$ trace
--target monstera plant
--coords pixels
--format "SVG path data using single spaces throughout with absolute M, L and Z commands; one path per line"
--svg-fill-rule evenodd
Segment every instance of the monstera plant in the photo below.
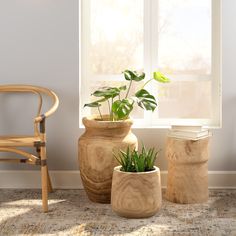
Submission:
M 145 87 L 150 81 L 155 80 L 162 83 L 168 83 L 170 80 L 160 72 L 153 72 L 153 78 L 149 79 L 135 94 L 130 94 L 130 90 L 132 83 L 137 83 L 143 81 L 145 78 L 145 73 L 139 73 L 135 71 L 125 70 L 123 73 L 124 77 L 128 84 L 123 86 L 117 87 L 103 87 L 90 94 L 98 99 L 90 103 L 85 104 L 84 107 L 93 107 L 97 108 L 100 116 L 100 120 L 104 120 L 104 115 L 101 114 L 100 106 L 104 103 L 108 103 L 107 104 L 109 111 L 109 120 L 112 121 L 123 120 L 128 118 L 130 114 L 133 110 L 134 106 L 137 105 L 143 109 L 153 111 L 156 109 L 157 105 L 155 97 L 148 92 Z M 122 98 L 121 92 L 126 93 Z
M 79 163 L 81 178 L 87 194 L 90 200 L 101 203 L 109 203 L 111 198 L 112 173 L 114 168 L 118 163 L 113 157 L 113 153 L 117 153 L 120 150 L 125 150 L 128 146 L 132 149 L 137 149 L 138 143 L 137 137 L 132 133 L 131 128 L 133 122 L 130 118 L 130 115 L 136 105 L 146 110 L 154 111 L 157 107 L 157 103 L 155 98 L 145 87 L 151 80 L 155 80 L 159 82 L 165 83 L 169 82 L 169 79 L 159 72 L 153 72 L 153 78 L 144 83 L 145 73 L 138 73 L 137 71 L 125 70 L 123 74 L 127 84 L 117 87 L 102 87 L 91 94 L 93 98 L 93 102 L 83 105 L 87 107 L 97 108 L 98 112 L 99 113 L 91 116 L 83 117 L 82 121 L 85 127 L 85 131 L 79 139 Z M 133 83 L 140 83 L 139 89 L 131 94 L 131 87 Z M 103 105 L 108 106 L 108 114 L 102 114 L 100 107 Z

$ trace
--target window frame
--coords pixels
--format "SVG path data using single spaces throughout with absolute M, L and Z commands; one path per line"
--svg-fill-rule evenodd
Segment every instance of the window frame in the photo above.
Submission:
M 222 0 L 212 0 L 212 77 L 211 81 L 212 83 L 212 119 L 183 119 L 179 118 L 167 119 L 163 119 L 159 118 L 158 121 L 153 121 L 151 113 L 144 111 L 144 119 L 134 119 L 134 128 L 169 128 L 173 125 L 188 126 L 201 126 L 207 128 L 216 129 L 222 127 Z M 88 60 L 89 40 L 90 36 L 89 27 L 85 27 L 90 23 L 90 0 L 79 0 L 79 116 L 80 120 L 79 127 L 83 129 L 82 117 L 90 114 L 89 109 L 86 112 L 83 108 L 83 104 L 88 101 L 89 97 L 88 93 L 85 91 L 89 91 L 89 85 L 84 78 L 87 78 L 88 64 Z M 158 45 L 156 41 L 158 37 L 158 29 L 153 22 L 157 22 L 156 12 L 158 12 L 158 0 L 144 0 L 144 69 L 146 74 L 151 74 L 151 72 L 155 70 L 158 63 Z M 198 81 L 202 80 L 206 81 L 210 80 L 204 76 L 203 77 L 186 75 L 187 80 L 183 74 L 181 77 L 170 75 L 176 81 Z M 115 78 L 121 75 L 108 75 L 107 77 L 111 78 L 111 77 Z M 101 76 L 104 78 L 107 76 Z

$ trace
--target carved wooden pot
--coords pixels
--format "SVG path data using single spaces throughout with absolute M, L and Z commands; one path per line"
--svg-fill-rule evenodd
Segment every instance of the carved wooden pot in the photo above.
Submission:
M 90 200 L 94 202 L 103 203 L 110 203 L 111 195 L 112 175 L 114 167 L 118 164 L 113 155 L 121 149 L 126 150 L 127 146 L 130 146 L 132 148 L 137 148 L 138 141 L 135 135 L 131 131 L 131 127 L 133 123 L 131 119 L 129 119 L 122 121 L 102 121 L 96 120 L 96 117 L 92 116 L 83 118 L 83 123 L 85 127 L 85 131 L 83 135 L 79 138 L 79 161 L 80 173 L 83 185 Z
M 159 168 L 155 167 L 155 170 L 148 172 L 141 172 L 137 173 L 127 172 L 120 171 L 121 166 L 117 166 L 119 167 L 114 168 L 112 184 L 112 191 L 111 200 L 112 210 L 121 216 L 128 218 L 144 218 L 149 217 L 154 215 L 158 212 L 161 207 L 162 198 L 161 187 L 160 172 Z
M 166 196 L 167 200 L 177 203 L 200 203 L 208 201 L 208 170 L 209 148 L 209 138 L 206 138 L 195 141 L 191 140 L 178 139 L 170 137 L 168 137 L 167 142 L 166 152 L 166 156 L 168 160 L 168 174 Z

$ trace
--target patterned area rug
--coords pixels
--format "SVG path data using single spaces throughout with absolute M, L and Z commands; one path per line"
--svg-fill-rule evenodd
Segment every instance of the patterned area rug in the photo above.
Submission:
M 236 235 L 236 190 L 218 190 L 210 191 L 210 198 L 208 202 L 204 204 L 184 205 L 176 204 L 163 200 L 163 205 L 161 210 L 156 216 L 146 219 L 128 219 L 122 218 L 113 213 L 109 205 L 91 203 L 87 198 L 84 190 L 58 190 L 50 194 L 50 211 L 46 214 L 41 212 L 40 190 L 0 190 L 0 235 L 77 235 L 133 235 L 147 236 L 158 235 L 198 235 L 202 236 L 209 235 L 215 236 L 222 235 Z

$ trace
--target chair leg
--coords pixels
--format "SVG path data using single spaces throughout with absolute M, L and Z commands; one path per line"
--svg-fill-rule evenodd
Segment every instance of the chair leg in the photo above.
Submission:
M 46 147 L 44 146 L 40 148 L 41 160 L 41 171 L 42 189 L 42 200 L 43 210 L 44 212 L 48 212 L 48 172 L 46 162 Z
M 47 173 L 48 187 L 48 192 L 51 192 L 49 193 L 53 192 L 52 184 L 51 181 L 48 169 L 48 165 L 47 168 Z M 42 149 L 38 148 L 36 149 L 39 157 L 41 158 L 41 153 L 40 155 L 41 150 Z
M 48 192 L 51 192 L 49 193 L 53 192 L 52 184 L 51 181 L 48 169 L 48 166 L 47 169 L 47 173 L 48 187 Z

